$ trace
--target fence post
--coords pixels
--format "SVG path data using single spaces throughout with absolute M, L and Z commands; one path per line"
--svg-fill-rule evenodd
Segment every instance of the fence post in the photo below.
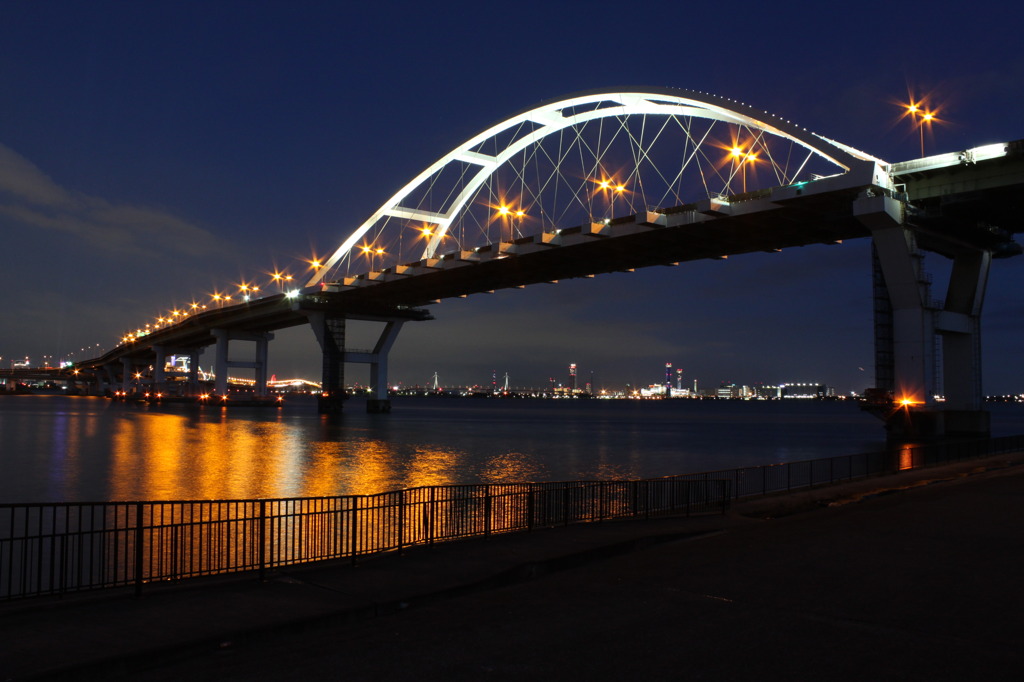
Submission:
M 398 522 L 398 544 L 397 549 L 400 555 L 402 553 L 404 545 L 405 500 L 405 490 L 398 491 L 399 497 Z
M 531 531 L 533 530 L 535 521 L 534 516 L 535 497 L 534 490 L 534 483 L 528 483 L 527 504 L 527 530 Z
M 134 592 L 136 597 L 141 596 L 143 583 L 144 547 L 143 516 L 143 502 L 136 502 L 135 539 L 135 588 Z
M 436 486 L 431 486 L 430 489 L 429 505 L 428 520 L 428 544 L 433 546 L 435 537 L 434 527 L 436 523 Z
M 267 541 L 265 500 L 261 499 L 259 502 L 259 516 L 258 520 L 259 524 L 258 542 L 259 562 L 259 581 L 265 582 L 266 556 L 266 539 Z
M 491 517 L 492 509 L 491 486 L 490 484 L 485 484 L 485 527 L 484 532 L 488 537 L 491 533 Z
M 358 520 L 359 502 L 360 496 L 352 496 L 352 516 L 350 532 L 350 553 L 352 564 L 356 563 L 358 545 L 357 541 L 358 529 Z

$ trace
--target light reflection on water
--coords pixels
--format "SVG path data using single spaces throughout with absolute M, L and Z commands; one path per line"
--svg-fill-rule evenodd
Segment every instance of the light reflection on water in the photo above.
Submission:
M 339 420 L 318 415 L 313 403 L 296 401 L 281 409 L 195 407 L 182 405 L 157 408 L 116 403 L 104 399 L 57 396 L 0 396 L 0 502 L 40 502 L 160 499 L 216 499 L 367 494 L 410 487 L 467 483 L 650 477 L 877 450 L 885 444 L 881 424 L 848 403 L 753 403 L 682 401 L 656 402 L 399 399 L 391 415 L 367 415 L 363 404 L 352 400 Z M 1020 406 L 994 405 L 993 435 L 1023 432 Z

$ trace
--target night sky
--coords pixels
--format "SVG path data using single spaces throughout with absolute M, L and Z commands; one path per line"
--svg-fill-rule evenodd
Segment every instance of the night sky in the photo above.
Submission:
M 426 166 L 475 133 L 527 107 L 582 90 L 628 86 L 676 87 L 710 92 L 744 101 L 891 162 L 920 156 L 919 132 L 901 115 L 900 101 L 924 97 L 941 119 L 924 143 L 929 154 L 1024 138 L 1024 52 L 1020 50 L 1023 7 L 1008 2 L 852 3 L 521 2 L 500 5 L 488 3 L 196 2 L 74 2 L 6 0 L 0 6 L 0 279 L 6 296 L 0 330 L 0 360 L 93 355 L 82 347 L 110 348 L 123 333 L 194 297 L 283 267 L 299 272 L 303 259 L 328 254 L 388 197 Z M 601 387 L 658 383 L 669 361 L 702 386 L 808 381 L 859 391 L 874 383 L 869 243 L 861 240 L 558 283 L 433 305 L 434 322 L 407 325 L 392 354 L 391 382 L 427 384 L 436 370 L 444 384 L 486 383 L 509 372 L 513 386 L 540 386 L 566 378 L 570 361 Z M 1024 257 L 994 262 L 983 324 L 986 393 L 1023 392 Z M 278 332 L 269 357 L 273 374 L 319 378 L 319 351 L 310 328 Z M 366 381 L 364 369 L 352 367 L 349 377 Z M 944 263 L 933 255 L 928 266 L 940 272 Z

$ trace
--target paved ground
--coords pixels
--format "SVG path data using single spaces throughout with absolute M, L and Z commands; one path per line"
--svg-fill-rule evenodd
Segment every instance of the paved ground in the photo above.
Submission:
M 0 679 L 305 680 L 636 679 L 1018 680 L 1024 663 L 1024 593 L 1019 572 L 1024 560 L 1024 456 L 1015 455 L 742 503 L 725 516 L 587 525 L 442 545 L 362 562 L 280 573 L 269 581 L 217 579 L 148 590 L 140 600 L 123 593 L 0 604 Z

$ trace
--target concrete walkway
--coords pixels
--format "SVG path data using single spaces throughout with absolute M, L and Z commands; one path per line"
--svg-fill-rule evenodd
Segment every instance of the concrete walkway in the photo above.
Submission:
M 1005 456 L 745 502 L 724 516 L 583 525 L 451 543 L 362 561 L 278 573 L 264 584 L 249 576 L 188 581 L 165 587 L 149 587 L 140 599 L 121 591 L 0 604 L 0 679 L 289 680 L 649 679 L 1018 680 L 1024 663 L 1024 589 L 1019 573 L 1024 557 L 1024 455 Z

